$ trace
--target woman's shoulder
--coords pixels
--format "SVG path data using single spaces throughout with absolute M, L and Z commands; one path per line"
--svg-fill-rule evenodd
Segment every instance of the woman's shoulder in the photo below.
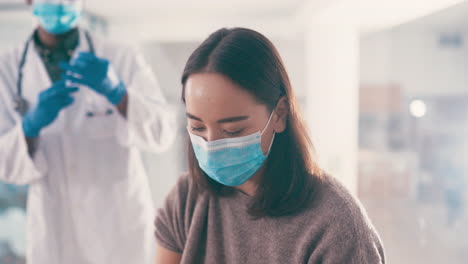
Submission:
M 316 182 L 315 187 L 316 188 L 315 193 L 313 197 L 313 207 L 325 207 L 331 209 L 338 209 L 358 210 L 360 206 L 358 199 L 336 178 L 329 174 L 325 174 L 321 176 L 320 180 Z
M 190 173 L 184 173 L 180 175 L 172 189 L 169 193 L 166 198 L 166 206 L 168 202 L 169 203 L 174 205 L 179 203 L 179 206 L 184 207 L 191 201 L 195 200 L 199 194 L 195 185 L 189 174 Z
M 311 251 L 309 259 L 309 263 L 327 262 L 332 263 L 378 263 L 380 264 L 385 263 L 384 251 L 382 243 L 377 232 L 369 219 L 365 210 L 356 197 L 349 192 L 340 181 L 329 175 L 324 174 L 315 185 L 315 191 L 306 210 L 300 218 L 303 228 L 302 232 L 305 236 L 309 237 L 308 241 Z
M 313 225 L 315 226 L 314 231 L 320 225 L 319 229 L 325 230 L 323 236 L 323 243 L 328 247 L 338 247 L 337 249 L 344 251 L 348 250 L 348 257 L 353 258 L 372 259 L 372 262 L 360 262 L 363 263 L 382 263 L 384 259 L 383 245 L 377 232 L 368 216 L 366 211 L 363 206 L 355 196 L 338 180 L 332 176 L 325 174 L 318 185 L 318 190 L 307 213 L 310 218 L 315 220 Z M 357 250 L 350 250 L 353 248 Z
M 332 214 L 337 217 L 342 215 L 349 219 L 355 217 L 360 218 L 367 215 L 364 208 L 357 198 L 336 178 L 328 174 L 324 174 L 321 179 L 317 184 L 317 194 L 313 198 L 313 204 L 314 208 L 325 209 L 328 213 Z

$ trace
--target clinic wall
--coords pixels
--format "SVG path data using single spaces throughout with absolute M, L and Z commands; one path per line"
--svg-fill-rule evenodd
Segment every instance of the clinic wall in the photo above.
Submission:
M 358 112 L 358 83 L 359 49 L 358 28 L 352 24 L 316 23 L 309 26 L 307 33 L 307 47 L 306 56 L 307 62 L 306 66 L 307 74 L 307 111 L 305 117 L 309 124 L 313 142 L 317 153 L 316 158 L 320 166 L 325 172 L 341 181 L 351 193 L 355 194 L 357 189 L 357 178 Z
M 454 95 L 464 94 L 467 89 L 468 81 L 468 46 L 465 42 L 458 46 L 450 46 L 442 45 L 438 42 L 442 32 L 426 30 L 406 29 L 404 27 L 363 36 L 361 40 L 361 65 L 360 76 L 361 84 L 374 86 L 394 84 L 401 87 L 409 97 L 453 94 Z M 467 33 L 460 33 L 463 39 L 467 38 Z

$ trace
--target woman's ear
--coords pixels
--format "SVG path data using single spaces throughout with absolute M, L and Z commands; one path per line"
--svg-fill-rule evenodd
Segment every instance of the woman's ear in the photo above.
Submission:
M 280 133 L 284 131 L 286 129 L 287 119 L 289 115 L 289 109 L 288 102 L 286 96 L 282 96 L 279 100 L 275 109 L 275 115 L 273 119 L 274 120 L 273 129 L 276 133 Z

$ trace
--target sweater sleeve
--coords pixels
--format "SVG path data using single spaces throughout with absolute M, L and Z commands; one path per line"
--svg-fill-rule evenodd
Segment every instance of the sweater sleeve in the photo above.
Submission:
M 163 247 L 177 253 L 182 254 L 184 247 L 186 238 L 185 225 L 184 218 L 185 220 L 185 211 L 188 195 L 188 176 L 182 176 L 178 181 L 178 182 L 166 198 L 165 202 L 162 208 L 159 209 L 155 220 L 155 236 L 158 244 Z
M 324 230 L 320 241 L 313 250 L 307 263 L 312 264 L 320 263 L 325 264 L 345 263 L 350 264 L 385 264 L 385 259 L 383 245 L 375 229 L 359 201 L 353 197 L 340 185 L 334 185 L 333 197 L 328 200 L 332 200 L 328 205 L 328 215 Z

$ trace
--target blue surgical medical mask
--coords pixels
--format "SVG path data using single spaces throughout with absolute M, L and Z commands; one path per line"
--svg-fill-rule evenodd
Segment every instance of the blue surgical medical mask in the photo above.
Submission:
M 77 26 L 82 15 L 81 9 L 80 5 L 73 4 L 59 3 L 38 3 L 33 5 L 33 14 L 38 18 L 41 25 L 46 31 L 52 34 L 56 35 L 63 34 L 71 30 Z
M 272 113 L 266 125 L 262 131 L 247 136 L 234 138 L 228 138 L 207 142 L 202 137 L 189 133 L 193 148 L 200 167 L 210 178 L 224 185 L 231 186 L 238 186 L 243 184 L 247 181 L 260 169 L 268 155 L 274 140 L 274 133 L 267 155 L 263 154 L 261 147 L 261 137 L 271 120 L 274 113 Z

